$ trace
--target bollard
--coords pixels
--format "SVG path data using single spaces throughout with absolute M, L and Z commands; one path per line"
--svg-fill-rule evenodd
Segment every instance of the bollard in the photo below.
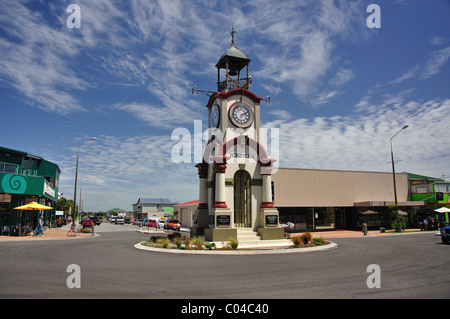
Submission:
M 362 226 L 363 226 L 363 230 L 364 236 L 367 236 L 368 231 L 367 228 L 367 223 L 363 223 Z

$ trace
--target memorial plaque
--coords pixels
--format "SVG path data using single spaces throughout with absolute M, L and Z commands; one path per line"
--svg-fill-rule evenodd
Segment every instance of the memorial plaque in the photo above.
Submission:
M 218 215 L 217 218 L 217 227 L 229 227 L 230 225 L 230 216 L 228 215 Z
M 266 226 L 277 226 L 278 224 L 278 216 L 276 215 L 266 215 L 265 218 L 266 222 Z

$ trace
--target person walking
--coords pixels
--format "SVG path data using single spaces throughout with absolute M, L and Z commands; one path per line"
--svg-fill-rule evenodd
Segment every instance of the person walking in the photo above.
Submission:
M 33 231 L 32 236 L 32 237 L 37 236 L 44 236 L 43 227 L 43 214 L 41 214 L 39 220 L 38 219 L 38 224 L 35 230 Z

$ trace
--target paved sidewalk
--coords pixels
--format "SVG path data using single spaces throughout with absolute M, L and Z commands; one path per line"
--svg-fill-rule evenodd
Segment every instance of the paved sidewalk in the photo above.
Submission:
M 44 236 L 36 236 L 32 237 L 31 235 L 17 236 L 0 236 L 0 241 L 10 241 L 31 240 L 38 240 L 61 239 L 74 239 L 78 238 L 95 237 L 90 233 L 79 233 L 75 236 L 71 235 L 72 236 L 67 236 L 69 227 L 65 228 L 55 228 L 49 229 L 44 232 Z
M 369 230 L 367 236 L 364 236 L 364 233 L 362 231 L 340 230 L 333 231 L 310 232 L 314 238 L 321 238 L 321 237 L 325 239 L 330 238 L 334 238 L 357 237 L 365 237 L 382 236 L 386 236 L 399 235 L 393 230 L 386 230 L 386 232 L 382 233 L 378 230 Z M 418 232 L 420 232 L 420 229 L 407 229 L 400 234 L 408 234 Z M 291 237 L 303 234 L 304 233 L 290 233 L 290 237 Z M 432 232 L 434 231 L 428 231 L 422 233 Z

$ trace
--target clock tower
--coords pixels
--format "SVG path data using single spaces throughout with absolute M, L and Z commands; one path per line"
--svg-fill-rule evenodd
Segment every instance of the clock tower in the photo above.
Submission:
M 277 160 L 268 158 L 265 147 L 260 144 L 260 103 L 262 99 L 249 90 L 252 82 L 249 72 L 250 60 L 246 53 L 236 47 L 234 41 L 235 32 L 233 28 L 231 46 L 219 60 L 216 66 L 218 72 L 217 81 L 217 91 L 212 93 L 206 106 L 208 113 L 208 143 L 204 151 L 203 162 L 196 165 L 199 173 L 199 205 L 194 215 L 194 226 L 190 232 L 195 235 L 203 235 L 207 241 L 225 241 L 232 237 L 237 239 L 239 231 L 243 229 L 257 233 L 263 239 L 279 239 L 284 238 L 284 230 L 279 225 L 279 214 L 273 204 L 271 179 L 272 165 Z

